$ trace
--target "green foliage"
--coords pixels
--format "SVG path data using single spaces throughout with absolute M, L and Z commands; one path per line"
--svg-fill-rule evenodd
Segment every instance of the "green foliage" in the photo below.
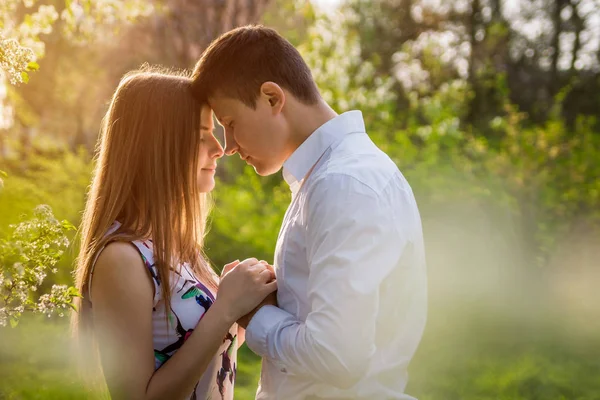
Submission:
M 63 148 L 47 147 L 43 143 L 34 143 L 34 149 L 31 155 L 26 159 L 14 159 L 4 160 L 4 169 L 10 174 L 10 178 L 5 181 L 5 189 L 0 195 L 0 234 L 5 233 L 8 225 L 19 221 L 22 215 L 28 213 L 39 203 L 48 204 L 59 218 L 71 221 L 76 225 L 79 220 L 86 193 L 86 189 L 90 183 L 92 167 L 90 156 L 84 150 L 74 153 Z
M 69 244 L 65 232 L 76 229 L 66 221 L 59 221 L 54 218 L 50 207 L 42 205 L 35 208 L 33 217 L 16 225 L 11 225 L 12 232 L 7 239 L 0 239 L 0 327 L 4 326 L 9 322 L 12 327 L 16 326 L 23 312 L 27 310 L 40 312 L 50 316 L 56 310 L 62 316 L 66 308 L 72 305 L 73 297 L 78 295 L 77 291 L 72 287 L 64 285 L 54 285 L 50 294 L 44 294 L 37 299 L 32 297 L 43 282 L 49 272 L 56 272 L 55 266 Z
M 290 199 L 290 191 L 286 183 L 280 180 L 275 186 L 270 186 L 258 176 L 250 167 L 246 167 L 233 183 L 227 183 L 219 181 L 214 195 L 216 207 L 213 211 L 211 229 L 207 237 L 206 252 L 219 269 L 225 264 L 239 258 L 255 257 L 272 262 L 274 247 L 281 222 Z
M 475 91 L 468 81 L 446 70 L 435 47 L 428 46 L 415 50 L 409 41 L 400 53 L 419 56 L 419 65 L 431 74 L 427 90 L 418 84 L 402 93 L 407 102 L 398 107 L 397 81 L 383 73 L 376 55 L 364 60 L 365 51 L 356 32 L 340 19 L 353 16 L 323 17 L 307 6 L 303 11 L 315 25 L 302 27 L 292 37 L 310 66 L 325 98 L 339 113 L 354 108 L 362 109 L 370 136 L 400 168 L 414 190 L 425 225 L 432 299 L 429 325 L 412 367 L 408 392 L 422 400 L 521 400 L 597 399 L 600 388 L 594 379 L 598 370 L 597 338 L 585 341 L 572 332 L 578 329 L 565 322 L 563 337 L 549 320 L 566 318 L 559 308 L 543 311 L 533 302 L 554 289 L 536 288 L 532 281 L 550 285 L 546 270 L 531 267 L 549 265 L 549 256 L 582 220 L 594 235 L 600 233 L 600 137 L 594 117 L 579 117 L 567 124 L 560 110 L 562 91 L 547 121 L 535 122 L 513 104 L 504 74 L 486 74 L 479 83 L 481 93 L 493 93 L 493 102 L 502 106 L 495 114 L 468 119 Z M 57 261 L 74 232 L 71 226 L 58 222 L 65 219 L 78 225 L 92 168 L 90 155 L 36 142 L 23 156 L 1 159 L 6 174 L 0 173 L 0 275 L 0 306 L 15 322 L 25 309 L 42 309 L 32 287 L 47 293 L 41 303 L 60 312 L 76 293 L 69 289 L 76 247 Z M 279 175 L 264 179 L 237 160 L 219 160 L 224 170 L 214 192 L 215 204 L 205 250 L 217 267 L 238 258 L 254 257 L 271 261 L 282 218 L 290 199 L 289 189 Z M 61 321 L 24 318 L 24 323 L 13 330 L 0 329 L 0 376 L 7 377 L 0 386 L 0 398 L 88 398 L 73 376 L 74 369 L 67 361 L 66 325 Z M 236 398 L 253 398 L 259 374 L 258 359 L 244 347 L 240 352 Z M 447 293 L 448 288 L 477 292 L 481 296 L 448 312 L 446 306 L 454 301 Z M 501 43 L 507 34 L 505 24 L 490 24 L 486 45 Z M 527 255 L 520 263 L 511 263 L 517 256 L 498 256 L 503 249 L 514 253 L 518 244 Z M 28 290 L 17 292 L 5 285 L 18 275 Z M 374 27 L 366 26 L 372 43 L 385 46 Z M 41 286 L 36 272 L 41 267 L 59 270 L 46 276 Z M 39 346 L 41 335 L 61 345 L 47 350 Z M 517 300 L 502 312 L 492 308 L 512 297 Z M 61 89 L 68 93 L 76 80 L 66 77 Z M 38 208 L 34 219 L 24 219 L 39 203 L 51 206 Z M 281 14 L 290 15 L 303 2 L 296 2 Z M 555 268 L 566 271 L 581 267 L 566 263 Z M 524 307 L 532 308 L 525 318 L 515 314 Z M 516 281 L 528 289 L 525 294 L 515 290 Z M 21 114 L 27 105 L 13 102 Z M 462 214 L 449 215 L 458 204 Z M 483 309 L 474 314 L 475 303 Z M 63 126 L 71 121 L 56 121 Z M 464 268 L 471 261 L 473 269 Z
M 43 313 L 64 315 L 65 308 L 72 306 L 72 298 L 78 294 L 71 286 L 71 273 L 74 256 L 73 248 L 68 252 L 69 245 L 75 233 L 75 226 L 66 221 L 79 221 L 87 186 L 90 180 L 91 164 L 85 152 L 76 154 L 58 149 L 47 149 L 40 154 L 30 156 L 26 161 L 6 160 L 6 168 L 10 173 L 0 194 L 0 268 L 0 323 L 8 321 L 14 326 L 24 311 L 29 310 Z M 36 206 L 41 203 L 46 205 Z
M 393 123 L 394 104 L 396 97 L 392 89 L 393 81 L 388 77 L 376 76 L 373 62 L 361 60 L 359 37 L 353 32 L 348 29 L 338 15 L 332 16 L 321 15 L 308 31 L 307 40 L 298 48 L 311 70 L 323 97 L 335 110 L 345 111 L 357 108 L 361 109 L 367 124 L 370 128 L 374 128 L 388 126 Z
M 600 229 L 600 184 L 597 179 L 600 169 L 600 135 L 594 131 L 595 120 L 591 117 L 579 117 L 572 130 L 558 114 L 542 125 L 528 126 L 525 114 L 517 112 L 513 107 L 507 105 L 507 117 L 493 119 L 493 128 L 501 132 L 499 144 L 488 151 L 488 155 L 480 163 L 480 174 L 487 176 L 494 176 L 502 182 L 502 189 L 510 196 L 516 218 L 521 222 L 523 232 L 533 237 L 535 246 L 534 251 L 539 262 L 543 265 L 549 252 L 556 244 L 557 238 L 569 233 L 574 225 L 584 218 L 588 224 L 596 230 Z

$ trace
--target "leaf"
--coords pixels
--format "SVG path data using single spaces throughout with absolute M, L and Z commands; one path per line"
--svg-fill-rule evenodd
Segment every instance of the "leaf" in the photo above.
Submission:
M 62 220 L 64 221 L 61 221 L 61 226 L 66 229 L 69 230 L 75 230 L 77 229 L 73 224 L 66 220 Z
M 0 176 L 5 177 L 5 178 L 9 176 L 8 175 L 5 171 L 1 170 L 0 171 Z
M 18 319 L 12 318 L 10 320 L 10 324 L 11 328 L 15 328 L 18 324 L 19 323 Z
M 21 75 L 22 80 L 24 83 L 28 83 L 29 81 L 29 76 L 26 72 L 22 71 L 20 75 Z
M 27 70 L 30 71 L 36 71 L 40 68 L 38 63 L 32 61 L 27 64 Z

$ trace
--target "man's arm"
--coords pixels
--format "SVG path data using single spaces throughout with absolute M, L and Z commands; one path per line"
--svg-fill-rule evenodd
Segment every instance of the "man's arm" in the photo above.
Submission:
M 268 306 L 261 308 L 250 322 L 246 337 L 247 344 L 257 354 L 271 359 L 280 367 L 281 371 L 296 375 L 303 375 L 342 388 L 350 388 L 364 375 L 375 349 L 375 328 L 378 311 L 380 283 L 396 265 L 400 257 L 406 241 L 397 225 L 396 216 L 388 200 L 352 177 L 344 175 L 330 175 L 315 183 L 307 201 L 307 251 L 309 266 L 307 292 L 311 310 L 303 323 L 284 310 Z

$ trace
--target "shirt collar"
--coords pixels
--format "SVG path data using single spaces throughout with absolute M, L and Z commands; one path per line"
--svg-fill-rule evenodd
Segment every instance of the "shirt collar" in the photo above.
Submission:
M 327 149 L 348 133 L 365 132 L 365 127 L 362 112 L 358 110 L 354 110 L 339 115 L 325 123 L 315 130 L 294 152 L 286 161 L 283 166 L 283 177 L 293 191 L 299 187 L 300 183 Z

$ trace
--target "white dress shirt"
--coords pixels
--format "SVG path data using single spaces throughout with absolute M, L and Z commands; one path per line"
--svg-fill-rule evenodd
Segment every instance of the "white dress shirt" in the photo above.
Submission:
M 256 399 L 283 400 L 302 399 L 415 399 L 404 393 L 408 378 L 407 367 L 421 339 L 425 324 L 427 307 L 426 269 L 420 216 L 411 188 L 396 166 L 387 155 L 377 148 L 366 133 L 361 111 L 352 111 L 340 115 L 321 126 L 294 152 L 284 165 L 284 177 L 292 191 L 292 201 L 286 213 L 276 245 L 274 265 L 278 281 L 278 307 L 263 306 L 250 321 L 246 335 L 247 346 L 263 358 L 261 377 Z

